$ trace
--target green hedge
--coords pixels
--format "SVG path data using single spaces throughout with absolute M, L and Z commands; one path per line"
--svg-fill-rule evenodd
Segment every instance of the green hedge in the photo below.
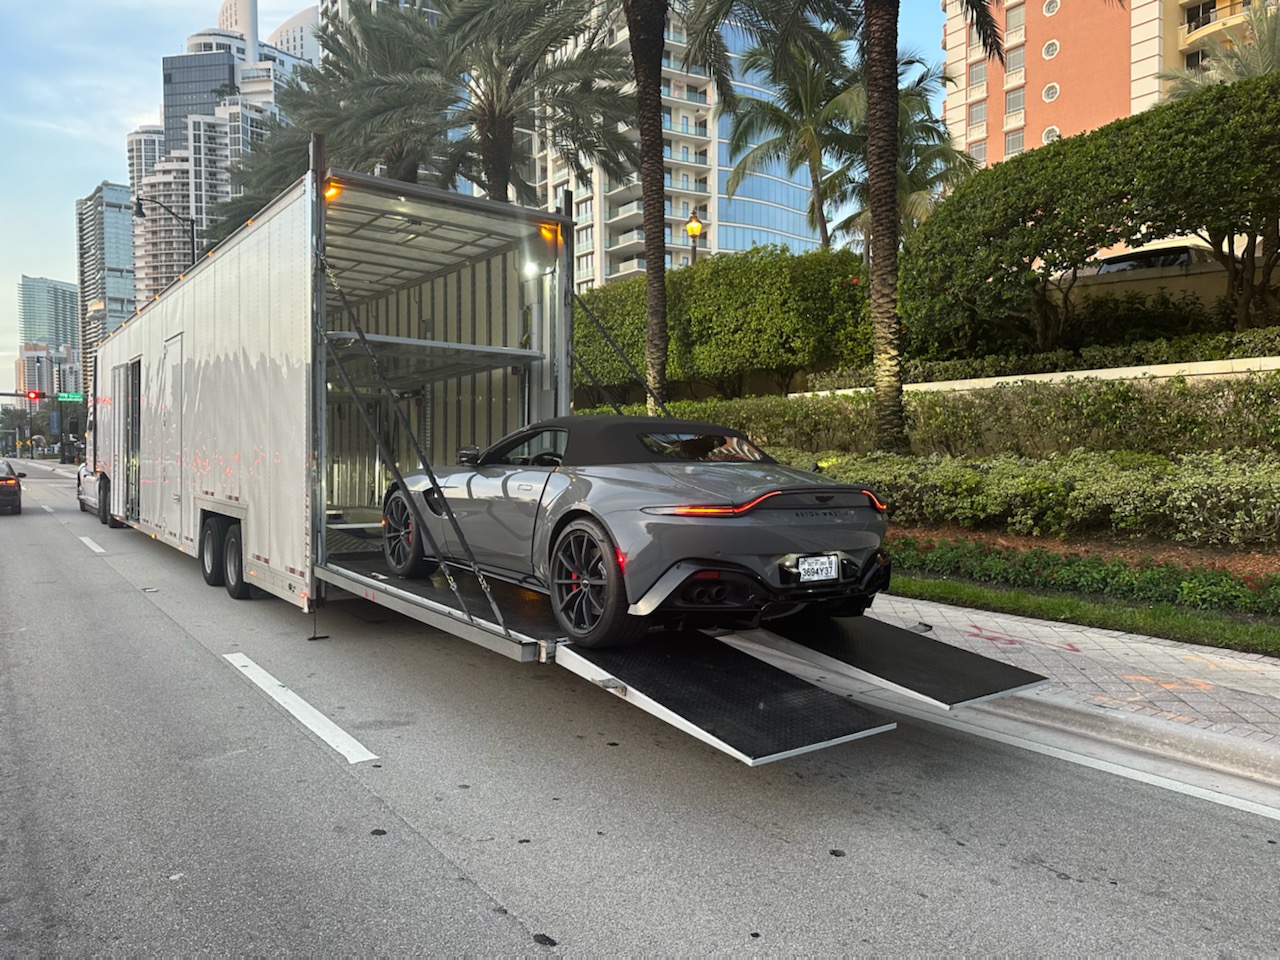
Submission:
M 1024 551 L 996 547 L 961 538 L 939 538 L 899 535 L 891 529 L 884 543 L 894 560 L 895 568 L 910 573 L 954 577 L 1012 587 L 1092 594 L 1120 600 L 1148 603 L 1168 603 L 1200 609 L 1280 616 L 1280 576 L 1238 577 L 1225 570 L 1151 563 L 1131 565 L 1120 559 L 1107 560 L 1082 552 L 1060 554 L 1040 548 Z
M 1099 451 L 1118 450 L 1157 454 L 1280 449 L 1280 371 L 1236 379 L 1190 383 L 1182 379 L 1151 382 L 1080 380 L 1057 384 L 1023 382 L 963 393 L 909 391 L 904 397 L 913 452 L 920 455 L 984 456 L 1003 453 L 1035 458 L 1082 449 Z M 872 398 L 869 392 L 842 395 L 786 398 L 778 396 L 674 402 L 668 405 L 673 414 L 737 426 L 764 446 L 792 447 L 811 453 L 829 449 L 860 455 L 872 451 Z M 627 412 L 644 413 L 643 406 L 631 406 Z
M 1020 355 L 994 355 L 977 358 L 941 361 L 907 360 L 904 365 L 904 382 L 921 383 L 988 377 L 1021 376 L 1042 373 L 1055 373 L 1172 363 L 1183 363 L 1280 355 L 1280 327 L 1268 327 L 1241 332 L 1189 336 L 1106 346 L 1088 346 L 1077 351 L 1062 350 Z M 808 379 L 811 391 L 872 386 L 873 371 L 870 366 L 812 373 Z
M 972 529 L 1001 530 L 1023 535 L 1053 537 L 1103 535 L 1129 537 L 1143 536 L 1200 545 L 1239 546 L 1276 543 L 1280 538 L 1280 453 L 1238 451 L 1170 456 L 1075 451 L 1038 460 L 1007 455 L 980 459 L 933 456 L 920 458 L 885 454 L 858 455 L 833 452 L 816 457 L 825 474 L 836 480 L 867 485 L 889 504 L 891 520 L 909 525 L 955 524 Z M 769 452 L 783 461 L 806 468 L 815 458 L 810 452 L 775 448 Z

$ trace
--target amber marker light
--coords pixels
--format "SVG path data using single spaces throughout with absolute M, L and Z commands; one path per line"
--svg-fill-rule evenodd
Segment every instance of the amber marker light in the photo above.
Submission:
M 342 193 L 342 188 L 336 183 L 330 182 L 324 193 L 324 198 L 328 201 L 334 200 Z

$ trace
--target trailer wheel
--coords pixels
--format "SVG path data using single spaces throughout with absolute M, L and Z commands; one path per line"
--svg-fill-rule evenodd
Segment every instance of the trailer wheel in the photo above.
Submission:
M 622 646 L 636 642 L 648 631 L 647 619 L 629 614 L 622 568 L 615 545 L 606 530 L 592 518 L 580 517 L 567 525 L 558 537 L 552 554 L 551 573 L 551 598 L 555 617 L 570 641 L 591 648 Z
M 224 555 L 223 551 L 226 534 L 225 521 L 222 517 L 210 517 L 202 524 L 199 552 L 203 578 L 209 586 L 223 586 L 225 582 Z
M 109 481 L 104 477 L 99 481 L 98 488 L 98 502 L 97 500 L 99 522 L 104 525 L 109 525 L 110 521 L 109 510 Z
M 77 486 L 76 495 L 80 512 L 88 512 L 88 508 L 82 496 L 80 483 L 78 481 Z
M 406 492 L 397 489 L 388 499 L 383 512 L 383 538 L 384 556 L 389 567 L 398 577 L 421 578 L 431 575 L 438 566 L 437 562 L 424 556 L 421 545 L 414 534 L 414 518 Z
M 251 586 L 244 580 L 241 526 L 238 522 L 233 522 L 227 528 L 222 550 L 223 558 L 224 584 L 228 594 L 234 599 L 243 600 L 251 598 Z

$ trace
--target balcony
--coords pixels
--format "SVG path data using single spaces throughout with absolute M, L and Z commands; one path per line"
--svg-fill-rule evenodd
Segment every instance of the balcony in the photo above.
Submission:
M 617 181 L 606 181 L 605 188 L 606 195 L 620 199 L 624 196 L 637 195 L 640 189 L 640 181 L 637 175 L 632 175 Z
M 636 257 L 616 263 L 610 263 L 606 270 L 606 276 L 611 277 L 615 277 L 645 271 L 645 261 L 643 257 Z
M 685 75 L 705 77 L 709 76 L 708 70 L 702 66 L 691 65 L 687 68 L 683 67 L 681 58 L 675 57 L 669 52 L 664 52 L 661 65 L 663 70 L 670 71 L 681 75 Z
M 687 44 L 688 38 L 687 34 L 683 28 L 670 28 L 664 29 L 663 36 L 665 41 L 676 44 Z
M 1008 90 L 1025 84 L 1025 68 L 1019 68 L 1007 72 L 1004 77 L 1003 86 L 1003 90 Z
M 620 226 L 630 223 L 639 223 L 643 216 L 643 200 L 636 200 L 617 207 L 610 209 L 605 221 L 611 225 Z
M 692 154 L 685 151 L 677 152 L 670 148 L 664 148 L 663 155 L 665 159 L 673 162 L 703 166 L 709 165 L 709 160 L 706 154 Z
M 1006 132 L 1025 126 L 1025 111 L 1021 109 L 1006 113 L 1002 130 Z
M 985 120 L 977 123 L 970 124 L 966 132 L 966 140 L 971 141 L 982 140 L 986 138 L 987 132 L 987 124 Z
M 609 238 L 607 245 L 608 250 L 615 253 L 637 253 L 643 251 L 644 243 L 644 232 L 642 228 L 636 228 Z
M 987 82 L 985 81 L 973 84 L 969 87 L 966 99 L 968 103 L 984 99 L 987 97 Z
M 679 91 L 674 91 L 668 87 L 662 87 L 662 94 L 663 98 L 702 105 L 708 104 L 708 97 L 706 92 L 691 90 L 687 89 Z
M 1222 5 L 1180 26 L 1179 31 L 1179 51 L 1185 53 L 1200 47 L 1211 38 L 1218 37 L 1229 28 L 1238 24 L 1243 20 L 1251 4 L 1247 0 Z

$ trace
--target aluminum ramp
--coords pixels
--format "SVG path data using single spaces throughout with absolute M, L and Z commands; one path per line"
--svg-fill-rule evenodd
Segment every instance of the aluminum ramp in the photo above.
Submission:
M 920 633 L 867 616 L 851 618 L 798 618 L 769 624 L 769 629 L 742 631 L 722 636 L 721 640 L 764 661 L 831 690 L 854 696 L 873 688 L 948 710 L 1030 690 L 1049 682 L 1040 675 L 959 648 Z
M 829 692 L 706 635 L 693 632 L 651 635 L 635 646 L 595 650 L 562 643 L 555 648 L 555 662 L 675 727 L 749 765 L 755 766 L 894 729 L 896 723 L 840 696 Z

